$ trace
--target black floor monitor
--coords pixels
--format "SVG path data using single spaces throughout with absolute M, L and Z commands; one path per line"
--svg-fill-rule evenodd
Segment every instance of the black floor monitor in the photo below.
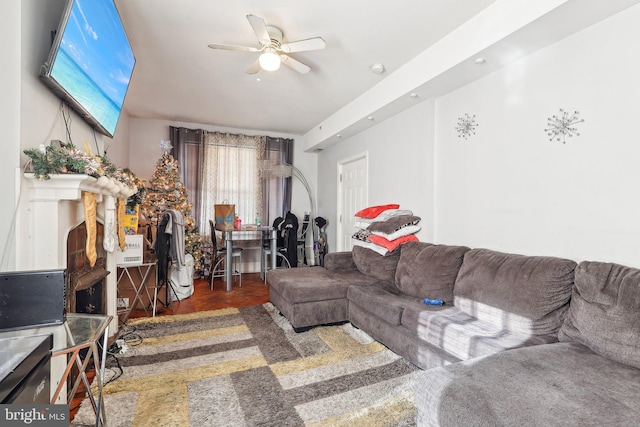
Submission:
M 46 325 L 62 324 L 65 320 L 66 269 L 56 270 L 19 271 L 9 272 L 0 272 L 0 331 L 16 329 L 22 329 Z

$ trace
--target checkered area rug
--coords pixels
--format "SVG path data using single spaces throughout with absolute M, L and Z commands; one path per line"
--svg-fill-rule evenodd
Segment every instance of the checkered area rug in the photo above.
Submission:
M 415 426 L 415 408 L 413 404 L 413 385 L 418 369 L 359 330 L 350 325 L 317 327 L 303 333 L 295 333 L 286 319 L 270 303 L 256 306 L 133 320 L 129 323 L 144 340 L 119 357 L 124 373 L 104 388 L 108 426 L 353 426 Z M 75 425 L 91 424 L 95 420 L 90 403 L 86 399 L 74 420 Z

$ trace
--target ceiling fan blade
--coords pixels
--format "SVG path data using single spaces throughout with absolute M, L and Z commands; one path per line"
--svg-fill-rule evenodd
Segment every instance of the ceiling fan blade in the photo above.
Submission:
M 246 73 L 252 75 L 258 73 L 258 72 L 261 68 L 260 65 L 259 60 L 257 60 L 249 67 L 251 68 L 247 69 Z
M 267 28 L 265 21 L 261 18 L 255 15 L 249 14 L 247 17 L 257 37 L 260 44 L 264 46 L 268 46 L 271 42 L 271 40 Z
M 306 39 L 283 44 L 281 45 L 280 50 L 286 53 L 299 52 L 304 51 L 325 49 L 326 45 L 325 41 L 320 37 L 313 37 L 315 38 Z
M 302 74 L 307 74 L 311 69 L 310 67 L 303 63 L 293 58 L 283 54 L 281 54 L 280 57 L 283 63 L 298 72 Z
M 214 49 L 232 50 L 239 51 L 253 52 L 257 52 L 263 50 L 254 47 L 238 46 L 234 45 L 218 44 L 213 43 L 208 45 L 209 48 Z

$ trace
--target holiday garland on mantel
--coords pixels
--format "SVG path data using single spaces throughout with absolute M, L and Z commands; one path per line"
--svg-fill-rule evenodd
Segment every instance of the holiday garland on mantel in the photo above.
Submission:
M 133 193 L 127 200 L 127 206 L 134 206 L 142 201 L 146 190 L 144 180 L 139 178 L 128 168 L 122 169 L 117 167 L 108 159 L 107 155 L 94 155 L 85 140 L 83 151 L 76 147 L 71 143 L 61 143 L 57 145 L 41 146 L 36 149 L 27 149 L 23 151 L 30 159 L 25 168 L 25 172 L 33 172 L 35 179 L 46 180 L 51 179 L 51 175 L 66 174 L 84 174 L 98 179 L 102 177 L 111 178 L 125 186 L 133 189 Z
M 126 200 L 118 196 L 116 217 L 107 209 L 105 213 L 105 230 L 110 229 L 110 233 L 117 232 L 119 246 L 121 250 L 125 251 L 124 226 L 124 205 L 133 207 L 142 202 L 146 190 L 144 180 L 139 178 L 128 169 L 121 169 L 117 167 L 107 158 L 106 153 L 102 156 L 93 154 L 89 145 L 85 140 L 83 150 L 78 149 L 71 143 L 52 144 L 48 146 L 42 145 L 37 149 L 30 149 L 24 150 L 24 154 L 28 156 L 30 160 L 25 167 L 25 172 L 33 172 L 35 178 L 41 180 L 51 180 L 51 175 L 68 174 L 82 174 L 96 178 L 98 186 L 116 188 L 116 194 L 119 187 L 119 195 L 125 194 Z M 87 234 L 86 252 L 91 268 L 95 265 L 97 257 L 95 245 L 96 239 L 97 202 L 95 193 L 82 191 L 82 196 Z M 109 243 L 113 240 L 110 235 L 105 237 L 105 248 L 111 253 L 115 248 Z

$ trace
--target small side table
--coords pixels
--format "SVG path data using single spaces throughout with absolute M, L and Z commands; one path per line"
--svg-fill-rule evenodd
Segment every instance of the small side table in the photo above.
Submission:
M 121 270 L 117 279 L 117 287 L 118 291 L 128 283 L 135 293 L 134 299 L 126 309 L 118 310 L 117 315 L 124 313 L 125 315 L 121 323 L 126 323 L 130 315 L 131 311 L 136 305 L 138 301 L 148 317 L 149 314 L 141 296 L 143 288 L 147 295 L 150 304 L 153 304 L 153 315 L 155 318 L 155 300 L 151 296 L 148 289 L 147 284 L 151 275 L 150 273 L 154 272 L 155 281 L 154 288 L 157 288 L 157 262 L 153 261 L 140 264 L 129 265 L 123 264 L 116 266 Z M 131 269 L 137 269 L 140 278 L 140 282 L 136 283 L 131 274 Z
M 96 416 L 96 426 L 106 425 L 106 415 L 103 409 L 103 388 L 108 331 L 108 326 L 114 316 L 104 315 L 68 313 L 64 325 L 66 336 L 66 342 L 56 344 L 52 351 L 52 357 L 64 355 L 68 357 L 68 362 L 62 378 L 51 400 L 52 405 L 56 401 L 69 375 L 74 364 L 78 367 L 79 374 L 67 396 L 67 402 L 71 402 L 82 379 Z M 87 368 L 92 358 L 96 371 L 95 380 L 98 386 L 98 396 L 97 401 L 93 396 L 86 373 Z M 103 337 L 102 344 L 102 355 L 99 354 L 97 344 L 101 336 Z M 83 362 L 79 352 L 88 349 Z

